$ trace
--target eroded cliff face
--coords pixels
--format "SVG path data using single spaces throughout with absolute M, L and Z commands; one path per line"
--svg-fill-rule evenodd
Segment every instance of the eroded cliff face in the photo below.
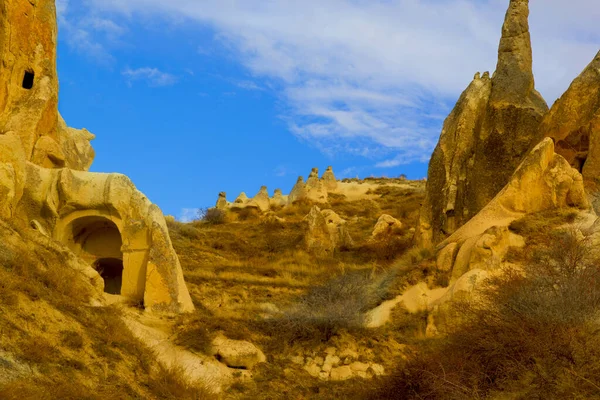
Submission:
M 58 111 L 58 79 L 56 69 L 57 24 L 54 0 L 4 0 L 0 6 L 0 54 L 2 61 L 0 72 L 0 134 L 13 133 L 19 137 L 27 160 L 48 168 L 57 168 L 66 167 L 87 170 L 91 164 L 94 154 L 89 142 L 94 137 L 88 132 L 71 129 L 62 124 Z M 76 155 L 71 149 L 75 146 L 83 150 Z
M 552 107 L 540 126 L 540 134 L 555 140 L 557 153 L 562 155 L 572 166 L 580 171 L 587 183 L 597 183 L 600 176 L 600 52 L 594 59 L 572 83 L 569 88 Z
M 528 21 L 529 11 L 528 0 L 511 0 L 502 31 L 502 36 L 499 47 L 497 70 L 491 78 L 486 72 L 482 77 L 478 74 L 459 99 L 454 109 L 445 122 L 438 145 L 435 150 L 429 166 L 427 196 L 421 212 L 421 222 L 417 236 L 419 244 L 425 246 L 437 243 L 460 227 L 476 214 L 504 187 L 527 152 L 544 137 L 539 131 L 539 126 L 548 109 L 546 102 L 535 89 L 532 67 L 532 52 Z

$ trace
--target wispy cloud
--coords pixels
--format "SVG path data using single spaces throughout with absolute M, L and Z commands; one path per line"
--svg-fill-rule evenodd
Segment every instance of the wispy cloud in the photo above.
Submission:
M 57 0 L 56 5 L 58 22 L 61 30 L 65 30 L 66 34 L 62 35 L 70 48 L 78 52 L 103 64 L 111 65 L 115 60 L 106 48 L 105 43 L 116 43 L 128 30 L 124 27 L 119 25 L 112 20 L 95 15 L 93 11 L 89 10 L 84 13 L 72 12 L 72 5 L 69 0 Z
M 260 86 L 255 82 L 247 80 L 243 80 L 241 81 L 236 81 L 235 84 L 238 87 L 245 90 L 256 91 L 263 91 L 266 89 Z
M 293 133 L 327 152 L 349 150 L 382 160 L 378 165 L 383 168 L 427 159 L 439 135 L 441 120 L 476 71 L 494 70 L 501 24 L 509 0 L 446 0 L 442 1 L 386 0 L 307 0 L 301 1 L 223 0 L 170 0 L 90 0 L 99 15 L 104 11 L 132 16 L 137 13 L 154 14 L 156 18 L 171 17 L 184 18 L 212 28 L 216 31 L 216 43 L 198 46 L 202 49 L 220 44 L 244 66 L 251 76 L 265 80 L 283 99 L 286 106 L 282 116 Z M 545 0 L 531 3 L 531 24 L 534 46 L 535 71 L 538 88 L 551 104 L 598 51 L 600 10 L 596 0 Z
M 200 216 L 200 211 L 202 211 L 198 208 L 184 208 L 180 210 L 180 214 L 178 217 L 178 221 L 186 223 L 191 222 L 198 219 Z
M 163 72 L 156 68 L 145 67 L 136 69 L 127 68 L 122 71 L 122 75 L 126 78 L 129 84 L 135 81 L 145 81 L 150 87 L 164 87 L 173 85 L 177 83 L 178 79 L 175 75 Z

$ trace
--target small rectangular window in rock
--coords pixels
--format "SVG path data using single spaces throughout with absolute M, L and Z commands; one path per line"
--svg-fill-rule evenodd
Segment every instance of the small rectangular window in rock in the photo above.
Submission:
M 34 79 L 35 75 L 33 72 L 29 71 L 25 71 L 22 86 L 25 89 L 32 89 L 34 83 Z

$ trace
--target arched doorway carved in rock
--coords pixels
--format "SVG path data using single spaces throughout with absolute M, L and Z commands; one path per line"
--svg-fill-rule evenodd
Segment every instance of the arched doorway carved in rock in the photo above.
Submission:
M 79 218 L 71 222 L 67 228 L 63 240 L 73 251 L 78 256 L 89 263 L 101 276 L 104 280 L 106 293 L 115 294 L 121 294 L 122 279 L 124 267 L 123 263 L 122 242 L 122 238 L 119 229 L 115 223 L 109 219 L 101 216 L 88 216 Z

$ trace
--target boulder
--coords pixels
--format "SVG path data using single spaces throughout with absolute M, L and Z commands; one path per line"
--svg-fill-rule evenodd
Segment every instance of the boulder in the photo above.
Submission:
M 330 379 L 334 381 L 343 381 L 352 378 L 353 374 L 353 372 L 349 366 L 339 366 L 341 367 L 334 368 L 331 370 L 330 375 Z
M 429 166 L 426 198 L 423 204 L 417 235 L 417 242 L 420 246 L 427 247 L 439 242 L 462 226 L 481 210 L 508 182 L 516 168 L 530 149 L 543 138 L 538 128 L 548 108 L 541 95 L 535 90 L 532 69 L 532 52 L 528 21 L 528 0 L 511 0 L 506 16 L 499 47 L 497 68 L 491 79 L 487 73 L 482 76 L 478 74 L 460 97 L 455 107 L 444 123 L 439 142 L 433 153 Z
M 387 214 L 382 214 L 379 218 L 374 228 L 372 233 L 372 237 L 375 238 L 381 235 L 386 235 L 398 229 L 402 229 L 402 222 Z
M 436 266 L 439 271 L 451 271 L 453 266 L 460 247 L 458 243 L 450 243 L 439 252 L 437 256 L 436 262 Z
M 265 362 L 266 358 L 262 351 L 253 344 L 246 341 L 231 340 L 223 336 L 217 336 L 212 343 L 212 353 L 222 362 L 230 368 L 236 368 L 251 369 L 257 364 Z

